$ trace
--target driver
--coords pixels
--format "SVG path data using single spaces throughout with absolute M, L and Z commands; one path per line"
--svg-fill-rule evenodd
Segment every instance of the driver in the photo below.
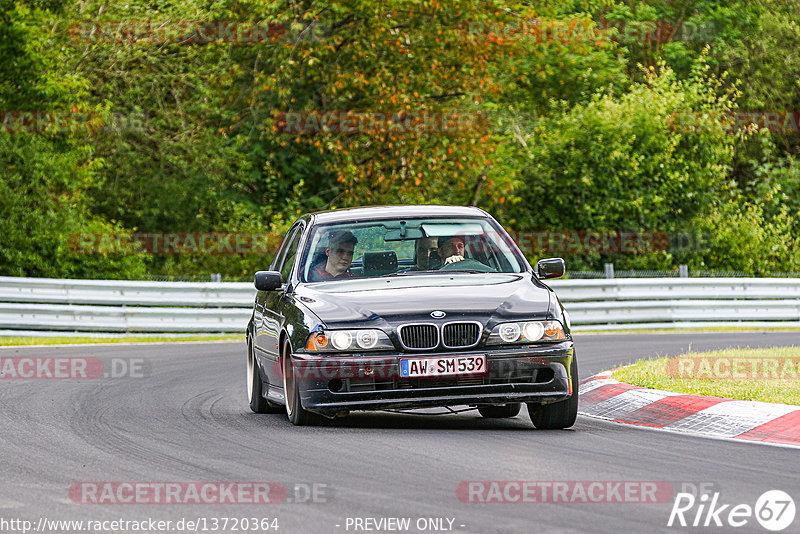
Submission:
M 464 257 L 465 249 L 465 239 L 461 236 L 443 236 L 438 238 L 438 244 L 439 254 L 443 262 L 442 270 L 448 264 L 465 261 Z
M 312 267 L 309 273 L 309 282 L 315 282 L 355 277 L 350 271 L 350 266 L 352 262 L 354 253 L 354 249 L 358 241 L 354 234 L 349 231 L 341 230 L 331 231 L 328 237 L 328 245 L 325 250 L 327 258 L 326 263 L 320 263 Z
M 495 272 L 495 270 L 476 260 L 469 258 L 465 258 L 465 240 L 463 236 L 443 236 L 438 238 L 438 249 L 444 265 L 439 270 L 474 270 L 484 272 Z

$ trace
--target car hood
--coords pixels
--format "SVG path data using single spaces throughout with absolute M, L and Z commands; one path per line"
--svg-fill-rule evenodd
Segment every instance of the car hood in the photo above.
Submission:
M 444 320 L 478 320 L 484 324 L 517 319 L 545 319 L 549 317 L 550 303 L 550 291 L 534 281 L 529 273 L 511 274 L 497 273 L 475 274 L 457 273 L 449 274 L 438 273 L 406 276 L 334 281 L 297 286 L 296 297 L 328 326 L 334 328 L 371 325 L 377 327 L 389 324 L 432 320 L 431 312 L 436 310 L 446 312 Z

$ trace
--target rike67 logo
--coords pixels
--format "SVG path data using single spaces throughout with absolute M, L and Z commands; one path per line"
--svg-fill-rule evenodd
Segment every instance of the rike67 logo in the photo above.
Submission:
M 731 527 L 736 528 L 751 524 L 753 518 L 765 529 L 771 531 L 782 531 L 791 525 L 795 519 L 796 509 L 795 504 L 791 496 L 782 490 L 769 490 L 762 494 L 756 501 L 753 507 L 748 504 L 740 504 L 734 505 L 720 502 L 720 493 L 716 492 L 711 495 L 705 493 L 697 497 L 691 493 L 677 493 L 667 525 L 685 527 Z

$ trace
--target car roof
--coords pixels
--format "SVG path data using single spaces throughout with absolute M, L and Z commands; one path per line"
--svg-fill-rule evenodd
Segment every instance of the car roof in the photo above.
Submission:
M 396 206 L 379 206 L 350 208 L 312 213 L 307 215 L 313 219 L 313 224 L 325 224 L 341 222 L 350 222 L 374 220 L 390 218 L 413 217 L 453 217 L 464 216 L 485 218 L 490 216 L 484 210 L 474 207 L 438 205 L 400 205 Z

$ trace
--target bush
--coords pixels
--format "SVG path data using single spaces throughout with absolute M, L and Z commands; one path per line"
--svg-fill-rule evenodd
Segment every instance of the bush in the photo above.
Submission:
M 732 105 L 727 94 L 717 95 L 719 81 L 705 76 L 701 63 L 690 80 L 680 82 L 669 68 L 648 69 L 645 82 L 635 84 L 620 99 L 599 93 L 587 104 L 563 109 L 560 114 L 543 120 L 528 141 L 527 159 L 521 172 L 523 177 L 509 225 L 519 230 L 643 231 L 672 233 L 690 228 L 691 219 L 707 212 L 728 189 L 727 175 L 733 154 L 733 138 L 723 133 L 682 133 L 675 114 L 729 109 Z M 668 253 L 616 256 L 588 254 L 571 257 L 574 268 L 596 268 L 608 260 L 623 268 L 670 268 L 671 259 Z

